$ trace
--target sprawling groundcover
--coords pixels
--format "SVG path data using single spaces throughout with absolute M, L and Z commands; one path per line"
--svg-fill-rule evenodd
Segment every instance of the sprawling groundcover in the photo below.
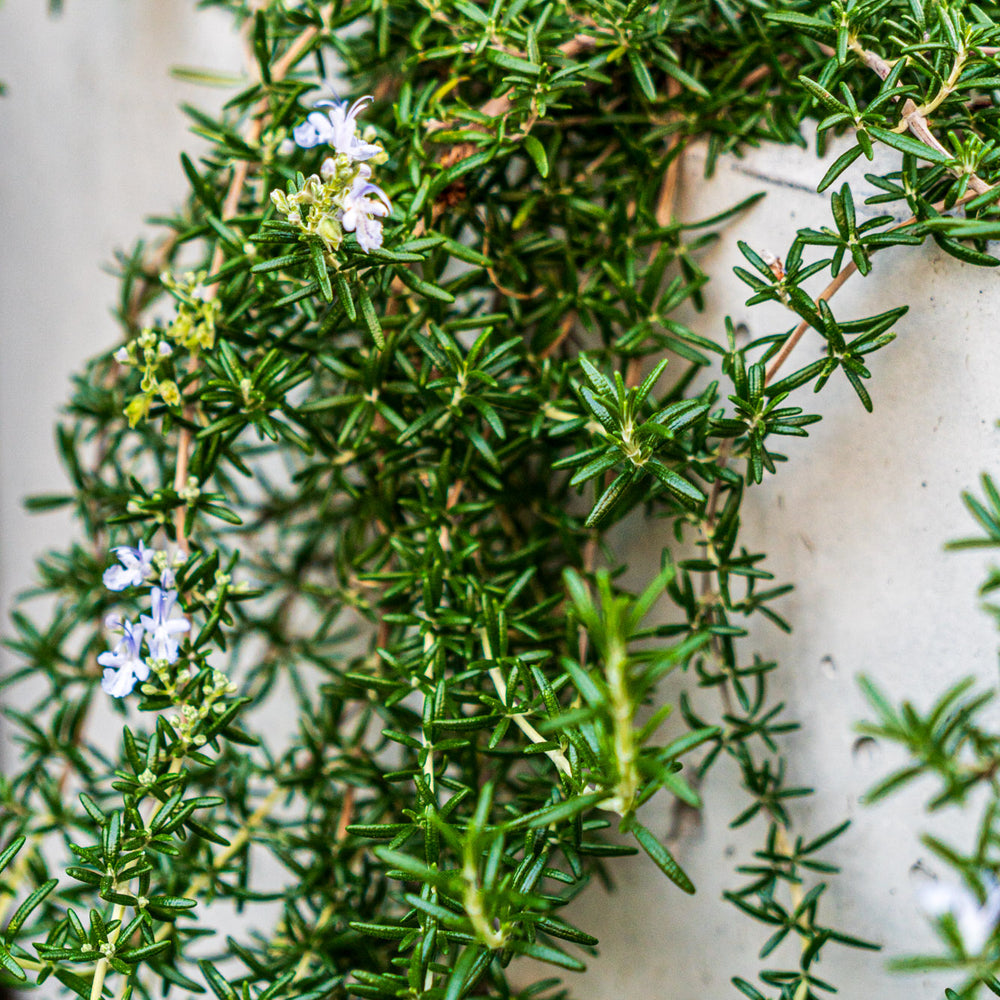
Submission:
M 732 919 L 760 922 L 762 969 L 756 983 L 733 979 L 733 996 L 805 1000 L 829 993 L 816 964 L 827 947 L 871 947 L 828 912 L 826 846 L 846 828 L 809 830 L 795 804 L 810 791 L 787 782 L 782 737 L 797 725 L 768 692 L 775 664 L 754 654 L 745 631 L 756 614 L 788 628 L 773 602 L 788 590 L 740 540 L 740 501 L 777 471 L 779 437 L 806 434 L 827 380 L 845 378 L 871 410 L 866 356 L 889 345 L 907 303 L 890 297 L 878 316 L 839 316 L 833 296 L 852 275 L 877 275 L 880 250 L 934 241 L 959 260 L 991 268 L 987 240 L 1000 236 L 999 5 L 922 0 L 631 2 L 346 0 L 340 3 L 204 1 L 230 12 L 248 47 L 245 84 L 217 116 L 186 107 L 205 152 L 181 159 L 191 192 L 154 244 L 120 256 L 119 330 L 77 380 L 58 438 L 72 488 L 33 507 L 71 506 L 80 526 L 77 544 L 39 559 L 37 587 L 15 613 L 5 700 L 20 754 L 0 787 L 0 977 L 48 996 L 275 998 L 565 997 L 599 939 L 568 921 L 563 908 L 621 855 L 645 851 L 661 870 L 677 921 L 694 886 L 640 810 L 656 794 L 702 808 L 698 790 L 720 759 L 732 758 L 746 794 L 736 827 L 755 819 L 765 834 L 754 865 L 732 874 Z M 998 793 L 1000 739 L 979 720 L 989 693 L 963 681 L 924 715 L 866 685 L 878 735 L 905 744 L 912 762 L 873 791 L 874 798 L 929 770 L 941 778 L 931 806 L 963 802 L 980 785 L 981 834 L 971 855 L 929 839 L 953 876 L 925 894 L 942 950 L 903 964 L 954 970 L 955 997 L 1000 991 Z M 821 149 L 833 133 L 851 140 L 820 181 L 831 208 L 781 249 L 741 245 L 749 300 L 787 307 L 785 328 L 753 341 L 696 322 L 705 281 L 699 252 L 748 202 L 712 219 L 681 221 L 674 204 L 679 165 L 690 142 L 707 143 L 709 175 L 719 156 L 762 141 L 802 145 L 805 123 Z M 663 569 L 639 595 L 628 592 L 607 529 L 628 516 L 645 517 Z M 868 176 L 893 214 L 858 213 L 850 186 L 878 146 L 890 147 L 894 170 Z M 1000 543 L 1000 497 L 987 478 L 984 500 L 966 498 L 986 535 L 967 544 Z M 667 672 L 682 678 L 677 712 L 656 696 Z M 117 709 L 121 732 L 94 731 L 96 703 Z M 532 982 L 522 955 L 550 964 L 556 975 Z M 794 349 L 804 334 L 825 348 L 805 361 Z

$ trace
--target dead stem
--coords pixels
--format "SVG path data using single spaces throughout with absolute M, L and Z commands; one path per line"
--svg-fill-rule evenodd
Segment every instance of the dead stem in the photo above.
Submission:
M 187 484 L 189 459 L 193 437 L 191 428 L 196 418 L 194 407 L 189 405 L 184 408 L 184 425 L 179 428 L 173 489 L 179 494 Z M 297 63 L 322 30 L 315 26 L 310 26 L 298 35 L 270 70 L 273 83 L 282 80 Z M 246 160 L 236 160 L 229 186 L 222 206 L 221 217 L 223 221 L 235 217 L 249 175 L 250 163 Z M 259 141 L 268 117 L 269 98 L 265 96 L 257 103 L 245 135 L 246 144 L 253 148 Z M 189 549 L 189 542 L 185 528 L 187 505 L 180 505 L 174 511 L 174 523 L 178 547 L 186 554 Z M 225 249 L 220 240 L 215 246 L 209 270 L 209 274 L 215 274 L 225 262 Z M 188 375 L 192 374 L 198 367 L 197 357 L 192 355 L 188 363 Z M 322 20 L 327 22 L 335 6 L 329 3 L 323 11 Z M 217 292 L 218 282 L 206 289 L 210 299 Z

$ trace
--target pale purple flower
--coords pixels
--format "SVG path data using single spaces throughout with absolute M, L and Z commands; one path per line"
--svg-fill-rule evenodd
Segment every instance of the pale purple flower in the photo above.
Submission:
M 294 140 L 297 145 L 304 148 L 309 148 L 328 142 L 332 138 L 333 128 L 328 116 L 321 112 L 315 111 L 308 115 L 305 121 L 294 128 L 293 133 Z
M 131 692 L 137 680 L 144 681 L 149 675 L 149 667 L 141 656 L 140 648 L 144 629 L 141 624 L 122 621 L 120 625 L 122 631 L 122 635 L 113 649 L 100 654 L 97 659 L 98 663 L 105 668 L 101 684 L 103 690 L 113 697 L 121 698 Z
M 167 661 L 172 663 L 178 658 L 179 642 L 176 636 L 190 629 L 190 623 L 185 617 L 172 617 L 173 606 L 177 598 L 177 592 L 173 590 L 166 591 L 154 586 L 151 593 L 152 603 L 151 616 L 142 615 L 139 620 L 147 632 L 150 654 L 153 658 Z
M 980 954 L 1000 921 L 1000 882 L 993 880 L 988 888 L 985 901 L 981 903 L 976 895 L 966 887 L 958 883 L 936 881 L 923 885 L 918 891 L 917 897 L 919 906 L 927 915 L 937 918 L 950 914 L 954 919 L 966 951 L 970 955 Z
M 367 142 L 357 135 L 357 116 L 374 97 L 367 94 L 349 106 L 347 101 L 339 102 L 321 101 L 315 106 L 330 108 L 328 112 L 313 111 L 307 116 L 306 121 L 293 129 L 294 142 L 304 148 L 311 148 L 324 143 L 330 145 L 337 153 L 347 155 L 353 162 L 362 162 L 375 156 L 382 151 L 378 145 Z
M 391 205 L 385 193 L 380 187 L 369 181 L 371 173 L 369 168 L 362 166 L 351 188 L 341 203 L 342 213 L 341 223 L 345 231 L 354 232 L 359 245 L 365 253 L 382 245 L 382 218 L 388 215 L 391 210 Z
M 147 549 L 141 539 L 138 547 L 118 546 L 113 550 L 121 565 L 109 567 L 103 574 L 103 583 L 109 590 L 120 591 L 130 586 L 141 586 L 153 573 L 153 564 L 154 550 Z

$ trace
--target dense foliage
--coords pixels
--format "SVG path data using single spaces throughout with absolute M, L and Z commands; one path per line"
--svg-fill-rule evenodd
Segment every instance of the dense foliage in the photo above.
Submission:
M 958 259 L 993 267 L 985 242 L 997 236 L 1000 5 L 921 0 L 624 2 L 346 0 L 340 3 L 205 1 L 230 12 L 254 54 L 246 84 L 218 116 L 187 108 L 209 151 L 183 163 L 192 191 L 158 246 L 121 257 L 121 338 L 79 376 L 59 440 L 73 492 L 33 500 L 35 508 L 72 505 L 83 540 L 39 561 L 39 588 L 56 606 L 15 612 L 12 722 L 22 751 L 18 772 L 0 783 L 2 964 L 7 982 L 89 998 L 211 993 L 220 998 L 565 996 L 557 979 L 511 987 L 507 967 L 519 955 L 574 971 L 598 942 L 560 913 L 612 856 L 645 850 L 681 894 L 695 887 L 637 811 L 658 792 L 700 808 L 697 787 L 722 755 L 737 762 L 747 801 L 734 826 L 765 816 L 768 838 L 731 901 L 767 927 L 762 959 L 790 935 L 802 939 L 797 964 L 733 983 L 745 997 L 807 1000 L 831 989 L 814 968 L 825 945 L 869 946 L 821 918 L 825 846 L 846 828 L 791 834 L 791 801 L 809 792 L 787 783 L 781 736 L 796 726 L 767 690 L 775 666 L 745 649 L 746 619 L 758 613 L 786 629 L 772 603 L 787 591 L 739 541 L 742 493 L 777 470 L 776 437 L 807 434 L 806 392 L 842 372 L 869 410 L 867 355 L 888 345 L 905 303 L 871 317 L 839 317 L 829 301 L 849 275 L 870 273 L 882 248 L 933 240 Z M 690 141 L 707 142 L 709 173 L 720 155 L 760 141 L 801 144 L 806 119 L 855 139 L 824 176 L 833 219 L 802 229 L 781 259 L 743 244 L 750 300 L 787 306 L 789 329 L 753 341 L 683 322 L 681 307 L 701 307 L 699 252 L 743 205 L 717 218 L 684 222 L 674 208 L 678 166 Z M 673 527 L 660 574 L 640 595 L 625 592 L 606 529 L 635 510 Z M 870 178 L 899 214 L 860 219 L 845 174 L 881 143 L 901 154 L 898 170 Z M 218 900 L 276 915 L 268 929 L 223 939 L 209 915 Z M 677 715 L 656 701 L 657 682 L 672 670 L 719 700 L 683 695 Z M 122 717 L 121 738 L 101 742 L 88 723 L 94 701 L 112 697 Z M 977 957 L 951 956 L 969 975 L 965 996 L 1000 968 L 997 943 Z M 939 768 L 953 797 L 965 787 L 946 765 L 959 749 L 943 738 L 925 766 Z M 807 330 L 826 344 L 823 356 L 797 367 L 788 356 Z M 350 102 L 312 110 L 331 73 Z M 978 865 L 996 865 L 994 807 Z M 883 734 L 909 732 L 879 695 Z M 996 737 L 968 737 L 986 754 Z M 954 919 L 942 931 L 961 950 Z

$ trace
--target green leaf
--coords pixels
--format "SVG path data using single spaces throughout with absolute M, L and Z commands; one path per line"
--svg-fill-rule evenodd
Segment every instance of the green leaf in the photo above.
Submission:
M 699 80 L 687 72 L 679 65 L 671 61 L 667 61 L 661 64 L 661 67 L 666 74 L 674 79 L 684 87 L 690 90 L 700 96 L 707 98 L 711 96 L 709 92 Z
M 156 941 L 133 948 L 126 949 L 118 953 L 118 957 L 123 961 L 131 963 L 137 963 L 147 959 L 154 955 L 165 951 L 173 947 L 173 942 L 166 940 L 156 942 Z
M 856 145 L 839 156 L 824 175 L 817 188 L 817 192 L 822 192 L 828 187 L 861 155 L 863 151 L 861 145 Z
M 533 161 L 540 176 L 544 178 L 548 178 L 549 166 L 547 157 L 543 144 L 534 136 L 529 134 L 524 137 L 523 141 L 523 145 Z
M 585 404 L 591 412 L 611 435 L 617 430 L 617 425 L 615 420 L 609 411 L 597 396 L 586 386 L 582 386 L 580 391 Z
M 187 154 L 181 153 L 181 161 L 182 167 L 198 198 L 211 214 L 219 215 L 220 207 L 217 196 L 205 182 L 194 166 Z
M 217 971 L 211 963 L 206 960 L 202 960 L 197 963 L 211 990 L 219 1000 L 241 1000 L 236 992 Z
M 379 938 L 396 940 L 401 939 L 412 932 L 413 928 L 404 926 L 363 922 L 359 921 L 349 921 L 349 926 L 360 933 Z
M 840 824 L 817 837 L 812 841 L 802 847 L 800 855 L 805 856 L 814 853 L 841 836 L 851 825 L 851 820 L 845 820 Z
M 424 297 L 431 298 L 446 303 L 454 303 L 454 296 L 450 293 L 436 285 L 420 278 L 408 268 L 400 268 L 395 272 L 403 284 Z
M 532 76 L 538 75 L 541 70 L 541 66 L 522 58 L 501 50 L 493 48 L 487 48 L 487 57 L 490 62 L 512 71 Z
M 448 880 L 448 875 L 423 863 L 410 855 L 389 848 L 377 847 L 373 851 L 381 861 L 415 880 L 434 886 L 444 887 Z
M 297 252 L 266 260 L 251 267 L 251 273 L 260 274 L 296 266 L 311 260 L 311 253 L 306 253 Z
M 362 317 L 368 330 L 379 349 L 385 349 L 385 343 L 380 322 L 371 299 L 365 287 L 361 284 L 358 289 L 358 298 L 361 308 Z
M 608 792 L 597 791 L 572 797 L 523 815 L 505 824 L 504 829 L 510 831 L 526 828 L 536 829 L 540 827 L 563 822 L 580 814 L 608 797 Z
M 798 79 L 802 86 L 809 91 L 811 95 L 817 99 L 828 111 L 835 113 L 841 112 L 846 110 L 845 105 L 839 101 L 828 91 L 819 84 L 804 75 L 800 75 Z
M 656 100 L 656 89 L 645 62 L 639 53 L 630 48 L 627 53 L 634 77 L 646 99 L 651 102 Z
M 636 397 L 637 404 L 644 402 L 661 375 L 668 365 L 668 359 L 665 358 L 660 361 L 643 381 L 637 390 Z
M 836 29 L 831 23 L 812 16 L 789 11 L 772 12 L 768 11 L 765 15 L 766 20 L 787 25 L 815 38 L 826 41 L 836 34 Z
M 915 765 L 897 770 L 877 784 L 862 798 L 866 804 L 872 804 L 892 793 L 910 781 L 920 776 L 924 770 L 922 765 Z
M 731 981 L 738 990 L 751 1000 L 767 1000 L 767 998 L 748 982 L 739 977 L 734 977 Z
M 30 914 L 52 891 L 58 883 L 57 879 L 53 878 L 41 884 L 31 893 L 25 899 L 11 918 L 5 933 L 7 940 L 13 940 Z
M 64 870 L 67 876 L 88 885 L 97 886 L 101 884 L 103 877 L 101 873 L 97 871 L 76 866 L 69 866 Z
M 637 821 L 633 819 L 631 823 L 631 829 L 640 845 L 668 878 L 687 894 L 694 894 L 696 890 L 694 885 L 680 867 L 670 853 L 650 831 Z
M 484 952 L 488 954 L 487 950 L 480 945 L 472 945 L 463 949 L 454 965 L 445 990 L 443 1000 L 461 1000 L 467 993 L 470 986 L 471 974 L 479 956 Z
M 581 354 L 578 360 L 594 389 L 600 394 L 607 397 L 614 397 L 614 388 L 608 380 L 589 360 L 585 355 Z
M 535 925 L 550 935 L 564 940 L 568 940 L 584 946 L 595 946 L 599 944 L 599 939 L 583 931 L 556 918 L 544 917 L 537 917 L 534 921 Z
M 60 508 L 68 505 L 72 503 L 74 499 L 72 496 L 61 494 L 37 494 L 28 497 L 23 501 L 25 509 L 32 512 L 42 512 Z
M 858 684 L 866 698 L 879 714 L 883 722 L 889 722 L 898 726 L 900 721 L 893 705 L 872 680 L 864 675 L 860 675 L 858 679 Z
M 667 760 L 678 758 L 703 743 L 720 735 L 721 729 L 717 726 L 699 727 L 684 735 L 677 738 L 658 751 L 659 758 Z
M 908 135 L 899 134 L 873 125 L 867 125 L 866 130 L 872 137 L 897 150 L 935 163 L 944 164 L 951 162 L 952 157 L 933 148 Z
M 0 966 L 11 976 L 20 981 L 25 981 L 27 977 L 25 973 L 12 956 L 4 944 L 0 941 Z
M 630 468 L 621 473 L 607 488 L 598 500 L 588 516 L 585 523 L 586 527 L 595 527 L 605 522 L 634 480 L 634 471 Z
M 577 972 L 585 971 L 586 967 L 583 962 L 550 945 L 536 941 L 529 943 L 519 943 L 514 947 L 517 953 L 546 963 L 551 964 Z
M 357 314 L 349 285 L 343 273 L 338 271 L 334 275 L 334 283 L 339 301 L 348 319 L 352 322 L 356 320 Z
M 570 675 L 575 686 L 589 706 L 593 708 L 600 707 L 607 704 L 607 698 L 587 672 L 578 664 L 565 657 L 562 662 L 563 666 Z
M 657 459 L 649 459 L 642 467 L 651 473 L 683 504 L 689 508 L 696 508 L 706 501 L 706 495 L 694 485 L 669 468 Z
M 856 372 L 845 366 L 844 371 L 845 375 L 865 408 L 869 413 L 873 411 L 873 403 L 869 394 L 860 377 Z
M 91 997 L 92 984 L 92 980 L 81 977 L 65 969 L 56 968 L 53 972 L 54 977 L 75 993 L 75 995 L 87 1000 Z
M 192 908 L 197 905 L 197 900 L 182 897 L 163 895 L 155 895 L 148 898 L 149 905 L 162 909 L 169 910 L 183 910 Z
M 246 81 L 243 75 L 231 74 L 195 67 L 177 65 L 172 67 L 167 71 L 172 78 L 197 85 L 230 89 L 238 88 L 244 85 Z
M 939 247 L 950 255 L 961 261 L 978 266 L 993 267 L 1000 265 L 1000 259 L 979 251 L 956 240 L 948 238 L 937 233 L 933 233 L 932 236 Z
M 25 836 L 19 836 L 6 847 L 0 855 L 0 872 L 6 869 L 9 864 L 18 853 L 24 844 L 26 840 Z
M 323 245 L 318 241 L 313 241 L 309 247 L 313 272 L 318 282 L 324 298 L 328 302 L 333 301 L 333 292 L 328 272 Z

